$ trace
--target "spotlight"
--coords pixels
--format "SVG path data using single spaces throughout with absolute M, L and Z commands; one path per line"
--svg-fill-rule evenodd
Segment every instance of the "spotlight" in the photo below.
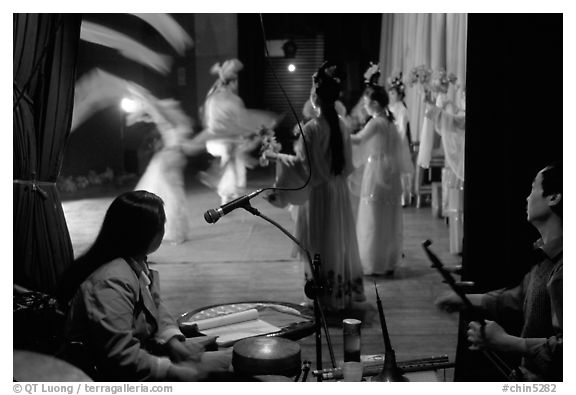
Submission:
M 289 64 L 287 68 L 289 72 L 294 72 L 296 70 L 296 66 L 293 64 Z
M 128 98 L 123 98 L 120 103 L 120 106 L 123 111 L 127 113 L 132 113 L 136 111 L 138 107 L 138 102 L 132 99 Z

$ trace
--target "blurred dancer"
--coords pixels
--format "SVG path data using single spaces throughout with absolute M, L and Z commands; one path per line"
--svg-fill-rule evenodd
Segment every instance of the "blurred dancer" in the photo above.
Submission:
M 403 222 L 401 207 L 401 183 L 400 176 L 404 171 L 402 157 L 402 146 L 392 113 L 388 110 L 389 100 L 386 90 L 378 85 L 371 85 L 366 88 L 364 95 L 365 107 L 371 118 L 361 131 L 351 136 L 352 142 L 358 146 L 356 161 L 365 164 L 359 193 L 360 199 L 356 229 L 358 236 L 360 255 L 365 275 L 393 275 L 402 258 Z
M 140 122 L 154 123 L 160 136 L 160 147 L 150 161 L 136 188 L 150 191 L 164 199 L 167 220 L 164 240 L 177 243 L 181 243 L 188 239 L 188 218 L 185 203 L 184 178 L 183 171 L 187 161 L 186 156 L 201 152 L 205 149 L 203 140 L 196 141 L 189 138 L 192 131 L 192 121 L 183 111 L 179 103 L 173 99 L 158 99 L 143 87 L 135 83 L 115 76 L 99 69 L 95 69 L 81 78 L 76 84 L 75 101 L 72 128 L 76 127 L 98 111 L 118 102 L 125 97 L 130 98 L 137 104 L 135 110 L 127 115 L 126 121 L 129 125 Z
M 179 103 L 172 99 L 148 101 L 140 112 L 129 115 L 129 122 L 145 121 L 154 122 L 161 137 L 161 145 L 150 161 L 144 173 L 136 186 L 135 190 L 146 190 L 160 196 L 164 202 L 166 214 L 166 228 L 164 240 L 175 243 L 181 243 L 189 239 L 189 220 L 185 194 L 184 169 L 187 163 L 187 156 L 204 150 L 204 145 L 194 145 L 189 137 L 192 131 L 192 121 L 182 110 Z
M 222 205 L 240 196 L 246 186 L 246 167 L 250 165 L 249 154 L 260 142 L 258 132 L 262 129 L 272 129 L 278 121 L 278 116 L 270 112 L 250 109 L 246 109 L 242 100 L 238 95 L 238 73 L 244 67 L 238 59 L 232 59 L 219 64 L 215 64 L 211 69 L 211 73 L 219 76 L 209 91 L 204 106 L 204 121 L 207 135 L 206 149 L 212 155 L 220 158 L 220 169 L 219 180 L 215 183 Z

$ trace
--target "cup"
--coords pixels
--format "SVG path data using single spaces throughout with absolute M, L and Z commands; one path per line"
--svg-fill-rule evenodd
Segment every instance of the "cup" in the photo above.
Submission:
M 363 374 L 363 366 L 361 362 L 350 361 L 348 362 L 344 362 L 342 366 L 343 378 L 343 382 L 361 382 Z
M 344 357 L 344 362 L 353 361 L 360 362 L 361 348 L 361 321 L 356 319 L 343 319 Z

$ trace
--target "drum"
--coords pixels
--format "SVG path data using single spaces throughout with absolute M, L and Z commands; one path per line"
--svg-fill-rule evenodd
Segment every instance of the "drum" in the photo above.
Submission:
M 276 337 L 257 337 L 240 340 L 234 345 L 233 350 L 232 364 L 235 372 L 243 375 L 266 376 L 270 375 L 275 376 L 287 376 L 289 377 L 297 375 L 301 367 L 301 350 L 299 345 L 295 342 L 287 339 Z
M 18 350 L 13 350 L 13 377 L 14 381 L 27 382 L 89 382 L 93 380 L 82 371 L 76 367 L 62 360 L 52 356 L 30 351 Z

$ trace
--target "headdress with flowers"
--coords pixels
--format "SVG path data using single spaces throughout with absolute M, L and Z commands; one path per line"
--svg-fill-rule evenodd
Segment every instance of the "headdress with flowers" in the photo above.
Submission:
M 367 85 L 378 85 L 378 83 L 381 73 L 380 69 L 379 64 L 371 62 L 368 68 L 364 74 L 364 83 Z
M 388 89 L 394 89 L 402 96 L 406 95 L 405 94 L 405 86 L 402 80 L 403 75 L 401 71 L 394 75 L 394 74 L 387 79 Z
M 238 72 L 243 69 L 243 64 L 237 59 L 229 59 L 220 64 L 221 63 L 217 63 L 212 66 L 210 70 L 211 74 L 215 74 L 219 76 L 220 80 L 225 81 L 233 80 L 238 78 Z
M 432 72 L 430 68 L 425 65 L 421 65 L 412 69 L 409 74 L 408 79 L 408 84 L 411 88 L 415 85 L 419 85 L 425 89 L 429 87 Z
M 450 84 L 456 85 L 457 78 L 454 73 L 447 73 L 443 70 L 439 70 L 433 72 L 431 80 L 430 85 L 431 90 L 436 93 L 447 93 Z

